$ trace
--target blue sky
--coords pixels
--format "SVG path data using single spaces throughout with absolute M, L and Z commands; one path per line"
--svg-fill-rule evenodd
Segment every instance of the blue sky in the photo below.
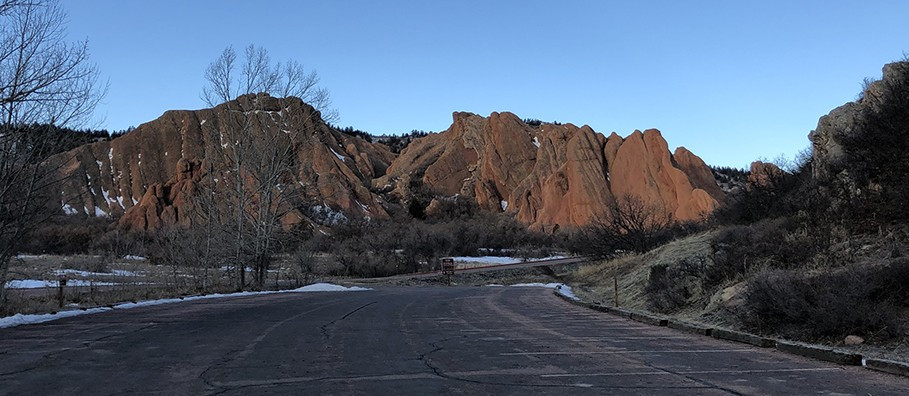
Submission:
M 340 126 L 350 125 L 375 134 L 408 132 L 413 129 L 440 131 L 450 126 L 452 111 L 469 111 L 487 116 L 491 111 L 512 111 L 521 117 L 588 125 L 605 134 L 615 131 L 624 136 L 636 129 L 659 128 L 672 147 L 685 146 L 711 164 L 741 167 L 760 157 L 791 156 L 809 145 L 807 137 L 821 115 L 857 96 L 864 77 L 880 77 L 881 67 L 909 52 L 909 2 L 905 1 L 502 1 L 106 1 L 64 0 L 71 39 L 88 39 L 92 57 L 111 86 L 97 113 L 101 126 L 115 131 L 150 121 L 170 109 L 204 108 L 200 95 L 205 67 L 229 44 L 239 49 L 253 43 L 268 48 L 274 60 L 294 59 L 318 71 L 340 114 Z

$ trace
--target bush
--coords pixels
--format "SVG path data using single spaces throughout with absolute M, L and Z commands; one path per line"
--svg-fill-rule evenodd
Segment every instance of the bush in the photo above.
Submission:
M 732 226 L 722 229 L 711 242 L 714 262 L 704 275 L 704 283 L 707 288 L 723 284 L 728 281 L 739 280 L 764 269 L 787 269 L 803 266 L 811 261 L 816 255 L 825 251 L 829 246 L 829 242 L 823 233 L 815 229 L 801 229 L 800 223 L 795 218 L 778 218 L 759 222 L 749 226 Z
M 745 303 L 741 318 L 744 326 L 761 333 L 779 334 L 789 338 L 814 340 L 821 339 L 836 339 L 852 334 L 879 339 L 887 339 L 905 335 L 905 319 L 900 313 L 909 306 L 909 259 L 901 258 L 884 265 L 858 264 L 836 270 L 828 270 L 819 274 L 809 274 L 797 271 L 769 270 L 758 275 L 748 283 L 745 295 Z
M 107 232 L 112 223 L 110 219 L 77 215 L 73 216 L 61 216 L 52 217 L 44 224 L 27 235 L 22 246 L 22 251 L 35 254 L 57 254 L 62 255 L 87 254 L 95 241 Z
M 659 312 L 672 313 L 691 305 L 699 297 L 704 295 L 702 281 L 707 263 L 699 257 L 688 257 L 674 265 L 658 264 L 651 267 L 647 285 L 645 290 L 650 308 Z
M 909 61 L 892 64 L 895 75 L 869 85 L 861 102 L 871 101 L 862 107 L 863 112 L 855 129 L 860 132 L 846 137 L 845 141 L 841 142 L 846 154 L 846 161 L 843 165 L 855 183 L 841 183 L 835 186 L 841 196 L 850 198 L 847 207 L 847 217 L 852 227 L 859 231 L 875 230 L 878 226 L 892 223 L 909 221 L 909 206 L 905 205 L 909 198 Z
M 627 252 L 643 253 L 667 242 L 675 237 L 674 228 L 676 224 L 672 220 L 671 216 L 659 207 L 648 203 L 636 196 L 625 195 L 618 198 L 607 208 L 608 212 L 604 217 L 582 228 L 574 235 L 570 244 L 570 249 L 574 252 L 602 259 L 611 258 Z
M 532 256 L 548 252 L 554 241 L 551 236 L 529 230 L 508 215 L 479 212 L 472 216 L 433 222 L 416 220 L 404 214 L 389 220 L 349 220 L 333 228 L 330 236 L 321 237 L 322 241 L 317 248 L 320 252 L 330 254 L 335 265 L 331 271 L 332 275 L 370 277 L 427 271 L 437 269 L 440 258 L 447 256 L 473 256 L 482 253 L 486 255 L 513 254 L 517 249 L 528 246 L 535 246 L 537 251 L 525 253 Z M 300 271 L 308 270 L 304 265 Z

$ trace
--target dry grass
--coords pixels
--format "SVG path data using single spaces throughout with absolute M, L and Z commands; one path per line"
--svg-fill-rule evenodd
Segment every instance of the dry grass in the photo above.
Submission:
M 81 288 L 66 288 L 64 294 L 64 301 L 62 309 L 57 298 L 57 288 L 33 289 L 14 289 L 9 291 L 6 303 L 0 307 L 0 317 L 19 313 L 26 314 L 53 313 L 61 310 L 82 309 L 115 305 L 120 303 L 167 298 L 174 298 L 199 294 L 195 289 L 187 288 L 163 287 L 136 285 L 126 285 L 114 287 Z M 210 288 L 208 293 L 231 292 L 234 288 L 224 287 Z
M 807 250 L 804 240 L 792 240 L 796 235 L 778 230 L 787 237 L 777 243 L 768 243 L 762 234 L 771 224 L 747 228 L 753 237 L 747 240 L 724 237 L 727 227 L 675 241 L 645 254 L 625 256 L 614 260 L 583 266 L 564 278 L 583 300 L 608 305 L 614 305 L 614 279 L 618 280 L 620 305 L 627 308 L 657 312 L 690 322 L 754 332 L 769 336 L 821 343 L 842 348 L 845 335 L 854 334 L 866 338 L 866 344 L 846 348 L 871 356 L 907 361 L 909 357 L 909 306 L 905 298 L 909 285 L 904 281 L 906 270 L 896 265 L 904 262 L 909 246 L 904 235 L 855 236 L 823 249 Z M 682 298 L 681 303 L 659 309 L 659 299 L 667 295 Z M 760 280 L 772 271 L 783 273 L 783 278 L 770 282 Z M 748 318 L 761 320 L 758 327 Z M 764 323 L 774 319 L 780 323 Z
M 85 255 L 64 256 L 50 255 L 31 256 L 22 254 L 10 264 L 9 280 L 34 280 L 57 281 L 59 272 L 67 269 L 66 277 L 69 283 L 65 290 L 64 309 L 84 309 L 124 302 L 177 297 L 197 294 L 231 292 L 237 288 L 229 273 L 221 268 L 207 269 L 156 265 L 144 259 L 120 259 L 101 256 Z M 27 314 L 54 312 L 60 310 L 56 286 L 32 289 L 6 289 L 6 299 L 0 306 L 0 317 L 19 313 Z M 310 274 L 303 274 L 284 257 L 269 271 L 265 289 L 296 287 L 317 280 Z M 247 280 L 252 282 L 252 275 L 248 274 Z
M 646 290 L 652 266 L 670 265 L 692 257 L 708 257 L 711 252 L 710 242 L 715 233 L 708 232 L 677 240 L 644 254 L 630 255 L 607 261 L 583 266 L 573 273 L 567 275 L 566 280 L 576 287 L 576 293 L 585 300 L 608 305 L 615 305 L 614 280 L 618 280 L 619 298 L 619 306 L 635 309 L 647 309 L 649 305 Z M 696 314 L 693 312 L 686 316 Z

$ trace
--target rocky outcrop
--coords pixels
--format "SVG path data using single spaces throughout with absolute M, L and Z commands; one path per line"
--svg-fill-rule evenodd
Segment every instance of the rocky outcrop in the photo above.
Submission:
M 210 109 L 191 111 L 171 111 L 114 141 L 89 144 L 51 158 L 65 178 L 60 204 L 65 212 L 119 217 L 122 225 L 133 230 L 152 230 L 173 225 L 191 225 L 202 182 L 216 191 L 224 190 L 240 146 L 248 150 L 264 146 L 286 148 L 294 154 L 291 168 L 281 175 L 274 193 L 297 197 L 283 212 L 289 214 L 281 221 L 287 225 L 307 219 L 327 225 L 349 216 L 385 217 L 397 202 L 419 198 L 428 205 L 426 213 L 459 213 L 457 206 L 466 200 L 487 211 L 506 212 L 525 224 L 544 230 L 584 225 L 607 216 L 608 208 L 622 196 L 634 196 L 678 220 L 697 220 L 710 213 L 725 197 L 704 162 L 682 146 L 671 153 L 659 130 L 636 131 L 624 139 L 613 132 L 608 138 L 587 126 L 552 124 L 529 125 L 513 114 L 505 112 L 483 117 L 471 113 L 455 112 L 449 130 L 414 140 L 397 158 L 386 147 L 344 134 L 324 123 L 316 110 L 295 98 L 278 99 L 264 94 L 248 95 Z M 243 170 L 248 187 L 256 177 Z M 261 156 L 246 153 L 245 161 L 259 160 Z
M 180 172 L 188 167 L 191 175 L 196 175 L 194 167 L 207 156 L 213 160 L 215 172 L 226 172 L 222 158 L 232 155 L 231 131 L 244 130 L 250 142 L 263 142 L 283 134 L 292 138 L 287 143 L 293 151 L 295 160 L 284 186 L 302 193 L 317 211 L 341 212 L 362 216 L 381 217 L 386 215 L 381 198 L 366 188 L 372 179 L 383 175 L 395 156 L 386 148 L 340 132 L 324 123 L 315 109 L 296 98 L 291 97 L 280 99 L 261 94 L 247 95 L 210 109 L 168 111 L 156 120 L 141 125 L 132 132 L 111 141 L 89 144 L 48 159 L 58 166 L 64 180 L 60 204 L 65 212 L 104 216 L 122 216 L 121 222 L 132 229 L 146 229 L 188 221 L 185 195 L 190 193 L 194 178 Z
M 904 61 L 884 65 L 882 79 L 866 85 L 860 98 L 856 101 L 847 103 L 833 110 L 819 119 L 816 129 L 810 132 L 808 136 L 812 144 L 813 153 L 812 172 L 815 179 L 823 183 L 837 179 L 844 185 L 852 185 L 853 183 L 846 167 L 847 155 L 844 146 L 850 140 L 862 135 L 863 131 L 864 119 L 867 114 L 878 111 L 887 99 L 883 93 L 887 86 L 891 87 L 909 83 L 909 62 Z
M 724 195 L 715 182 L 709 168 L 696 156 L 682 147 L 672 154 L 658 130 L 636 131 L 625 139 L 614 133 L 607 138 L 586 126 L 553 124 L 529 125 L 513 114 L 505 112 L 483 117 L 469 113 L 454 113 L 452 126 L 444 132 L 430 135 L 411 144 L 389 168 L 387 174 L 374 182 L 377 188 L 384 188 L 405 199 L 412 194 L 416 185 L 442 196 L 458 195 L 472 198 L 481 208 L 511 213 L 520 221 L 539 229 L 580 226 L 604 217 L 616 198 L 626 195 L 635 196 L 679 220 L 697 220 L 713 211 Z
M 120 220 L 121 224 L 126 224 L 130 229 L 145 230 L 155 230 L 174 225 L 188 226 L 192 224 L 191 215 L 199 192 L 197 187 L 205 173 L 202 161 L 182 159 L 177 160 L 175 175 L 168 183 L 156 183 L 150 186 L 137 204 L 127 210 Z
M 784 171 L 774 164 L 760 161 L 755 161 L 750 164 L 750 171 L 747 180 L 748 186 L 753 186 L 764 187 L 771 186 L 784 175 Z

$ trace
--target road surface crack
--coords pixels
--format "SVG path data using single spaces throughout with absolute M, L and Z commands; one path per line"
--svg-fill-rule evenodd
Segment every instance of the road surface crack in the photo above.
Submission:
M 730 394 L 737 395 L 742 395 L 742 393 L 737 392 L 733 390 L 719 386 L 710 382 L 703 380 L 693 376 L 671 370 L 666 368 L 658 367 L 648 362 L 642 362 L 643 365 L 652 369 L 665 372 L 674 375 L 682 377 L 709 388 L 719 390 Z
M 605 386 L 601 386 L 586 384 L 582 386 L 575 384 L 535 384 L 512 382 L 500 382 L 485 380 L 471 379 L 450 375 L 432 362 L 430 355 L 445 349 L 440 344 L 455 338 L 462 338 L 465 336 L 458 336 L 444 339 L 428 344 L 434 348 L 418 356 L 418 360 L 422 361 L 427 368 L 436 376 L 441 379 L 449 380 L 487 386 L 518 387 L 541 388 L 578 388 L 580 387 L 592 389 L 675 389 L 704 389 L 707 387 L 724 391 L 734 394 L 739 395 L 739 393 L 694 379 L 697 382 L 703 386 L 682 386 L 676 387 L 624 386 L 609 385 Z
M 328 328 L 336 323 L 344 320 L 355 313 L 371 305 L 378 303 L 378 301 L 374 301 L 363 305 L 347 313 L 341 317 L 337 319 L 331 321 L 319 327 L 322 334 L 323 338 L 327 339 L 331 337 L 330 336 Z
M 60 355 L 69 352 L 90 349 L 93 344 L 113 337 L 122 335 L 125 333 L 114 333 L 94 339 L 83 341 L 82 346 L 73 348 L 65 348 L 60 350 L 49 352 L 41 356 L 32 366 L 14 371 L 10 372 L 0 373 L 0 377 L 20 374 L 41 368 L 48 367 L 47 361 L 51 360 L 58 363 L 61 359 L 72 363 L 73 360 Z M 138 332 L 153 326 L 154 325 L 148 325 L 133 331 Z M 4 351 L 1 355 L 6 353 L 9 351 Z

